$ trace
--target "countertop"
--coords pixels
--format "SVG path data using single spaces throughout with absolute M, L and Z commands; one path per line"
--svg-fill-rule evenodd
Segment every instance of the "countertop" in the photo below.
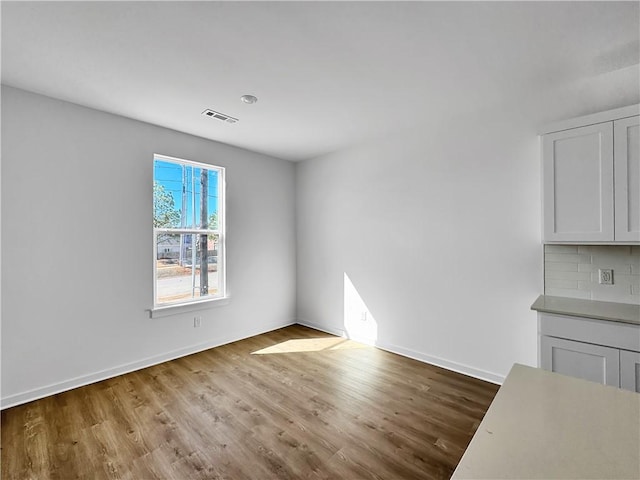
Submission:
M 540 295 L 531 307 L 532 310 L 555 314 L 567 315 L 640 325 L 640 305 L 598 301 L 559 297 L 544 295 Z
M 502 385 L 453 475 L 453 480 L 470 479 L 640 479 L 640 394 L 526 366 L 515 364 Z

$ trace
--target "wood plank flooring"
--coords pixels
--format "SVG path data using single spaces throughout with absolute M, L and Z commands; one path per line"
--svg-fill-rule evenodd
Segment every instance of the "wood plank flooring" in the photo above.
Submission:
M 300 326 L 295 325 L 2 411 L 1 448 L 2 479 L 180 479 L 449 479 L 496 393 L 498 386 Z

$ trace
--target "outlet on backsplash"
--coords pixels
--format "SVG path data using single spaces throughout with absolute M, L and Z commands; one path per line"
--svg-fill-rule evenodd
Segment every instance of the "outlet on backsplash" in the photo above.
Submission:
M 605 285 L 613 285 L 613 270 L 611 269 L 600 269 L 598 270 L 599 274 L 599 283 Z
M 544 245 L 544 266 L 545 294 L 555 296 L 635 304 L 640 304 L 640 246 L 602 245 Z

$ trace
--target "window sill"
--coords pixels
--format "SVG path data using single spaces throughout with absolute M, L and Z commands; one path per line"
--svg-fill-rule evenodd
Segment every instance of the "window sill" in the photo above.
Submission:
M 158 318 L 201 310 L 216 307 L 227 305 L 230 303 L 230 298 L 227 296 L 219 298 L 210 299 L 184 304 L 179 304 L 156 307 L 148 310 L 150 318 Z

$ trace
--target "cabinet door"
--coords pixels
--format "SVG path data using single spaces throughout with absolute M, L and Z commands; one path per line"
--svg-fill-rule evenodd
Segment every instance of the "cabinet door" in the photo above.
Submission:
M 636 352 L 626 351 L 620 351 L 620 387 L 624 389 L 640 393 L 640 353 Z
M 613 348 L 545 336 L 541 336 L 541 365 L 543 369 L 554 372 L 603 384 L 619 387 L 620 359 L 620 351 Z
M 613 122 L 607 122 L 550 134 L 543 136 L 543 187 L 544 241 L 614 241 L 613 142 Z
M 614 123 L 615 204 L 615 241 L 640 241 L 640 117 L 636 116 L 619 120 Z

